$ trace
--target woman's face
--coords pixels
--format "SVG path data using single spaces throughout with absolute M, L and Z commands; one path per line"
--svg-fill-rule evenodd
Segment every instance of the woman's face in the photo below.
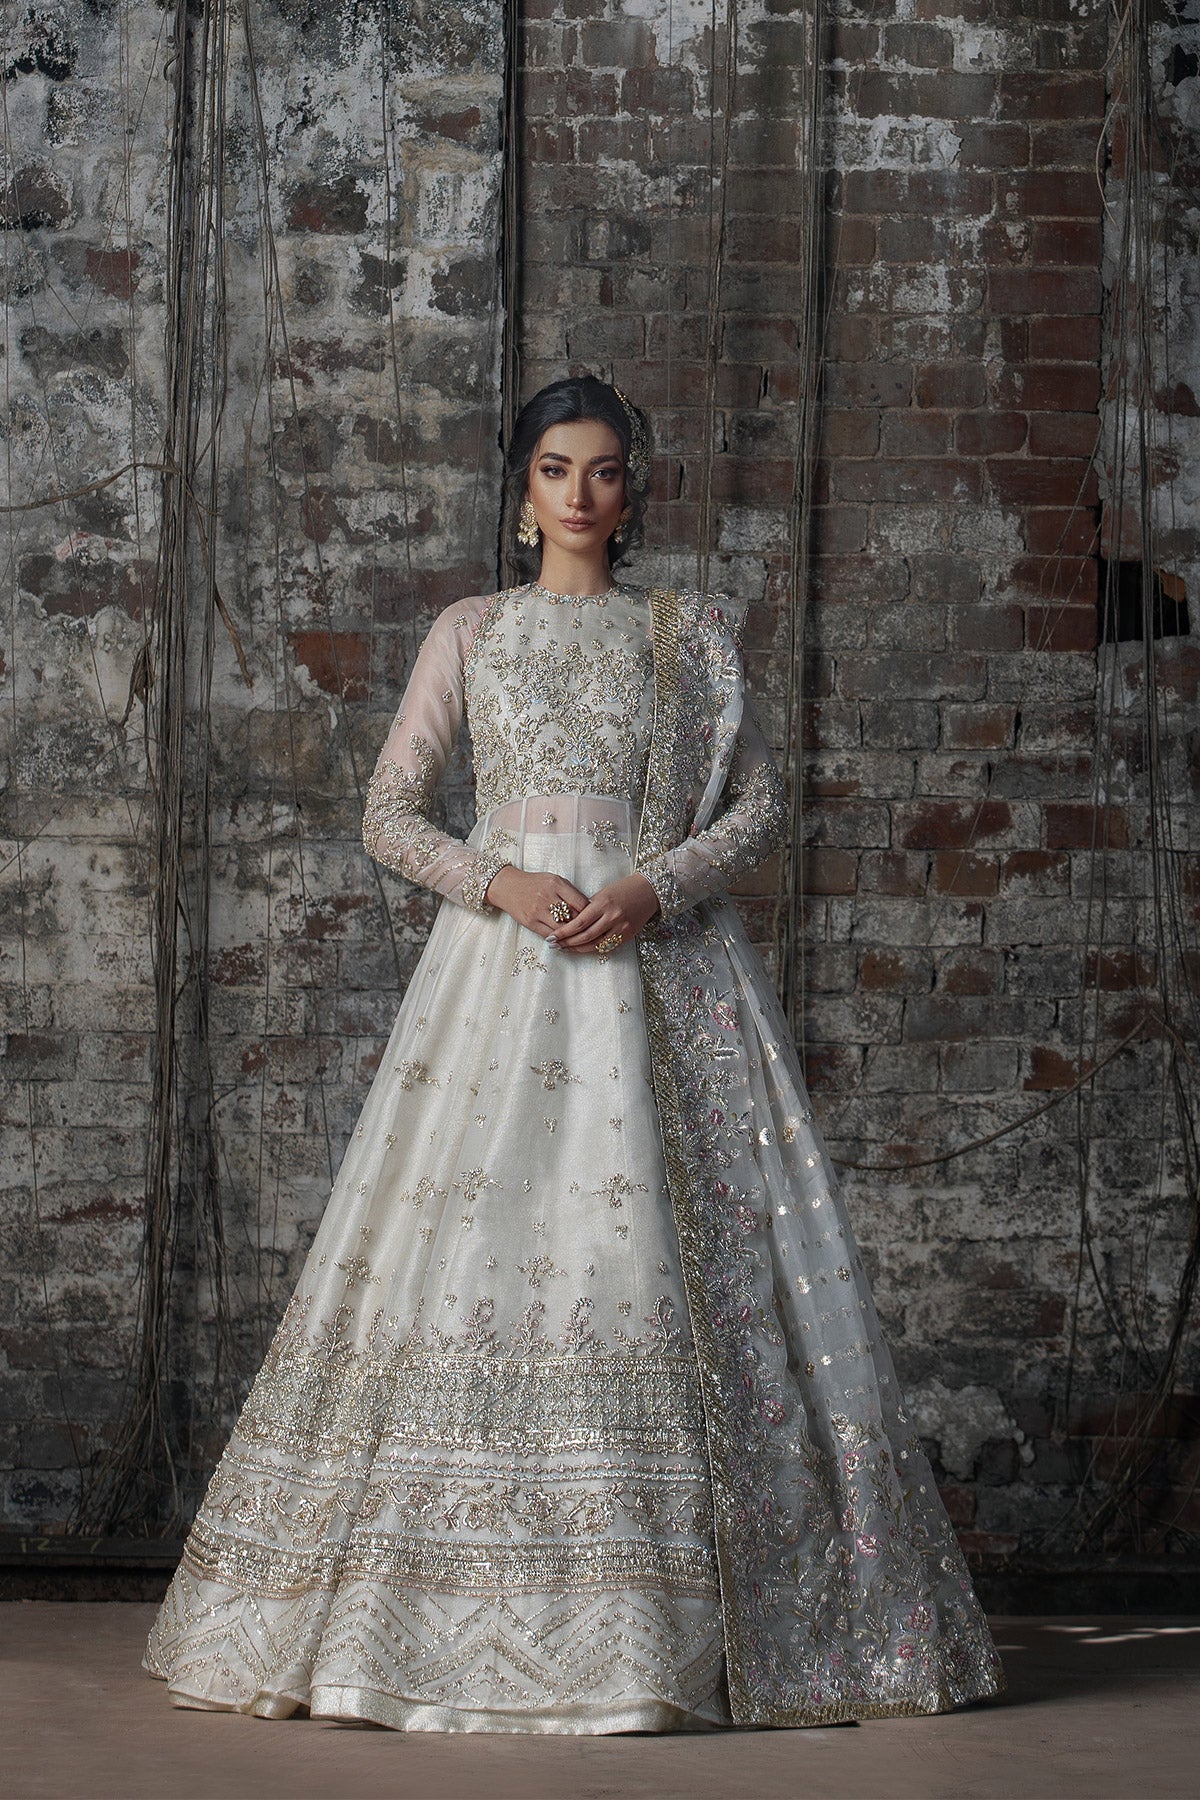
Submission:
M 569 553 L 590 552 L 606 544 L 625 512 L 625 470 L 620 440 L 614 430 L 602 421 L 583 420 L 549 427 L 540 439 L 529 469 L 527 489 L 544 540 Z

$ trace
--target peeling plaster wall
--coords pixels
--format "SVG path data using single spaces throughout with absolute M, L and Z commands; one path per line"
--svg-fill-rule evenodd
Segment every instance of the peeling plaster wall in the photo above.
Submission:
M 848 1161 L 907 1162 L 992 1133 L 1076 1081 L 1081 1018 L 1116 1034 L 1151 977 L 1133 949 L 1136 852 L 1145 834 L 1136 777 L 1110 822 L 1108 949 L 1085 956 L 1095 792 L 1095 489 L 1088 470 L 1100 395 L 1101 207 L 1092 165 L 1105 104 L 1106 13 L 1098 0 L 837 0 L 832 28 L 825 404 L 806 668 L 806 1060 L 827 1134 Z M 358 797 L 424 625 L 438 606 L 493 584 L 497 486 L 499 8 L 269 2 L 251 9 L 270 185 L 263 191 L 241 16 L 233 16 L 227 196 L 228 368 L 216 538 L 221 590 L 249 666 L 217 625 L 211 737 L 190 740 L 192 786 L 211 767 L 213 853 L 188 890 L 212 903 L 212 1068 L 235 1301 L 234 1357 L 249 1376 L 296 1273 L 432 912 L 427 900 L 368 866 L 358 845 Z M 151 1043 L 143 723 L 138 699 L 122 723 L 154 562 L 158 478 L 149 472 L 10 522 L 15 631 L 3 648 L 11 778 L 5 802 L 6 888 L 26 898 L 0 925 L 8 1068 L 0 1290 L 0 1434 L 7 1522 L 61 1524 L 77 1487 L 76 1460 L 104 1440 L 131 1326 Z M 652 411 L 660 454 L 642 578 L 691 578 L 700 502 L 714 67 L 710 8 L 688 0 L 531 0 L 524 15 L 522 391 L 575 367 L 610 372 Z M 70 0 L 9 14 L 8 140 L 0 209 L 7 294 L 5 452 L 15 498 L 72 490 L 159 448 L 163 426 L 168 13 Z M 846 1177 L 902 1375 L 970 1549 L 1029 1547 L 1061 1514 L 1106 1425 L 1109 1387 L 1123 1376 L 1096 1295 L 1085 1283 L 1074 1413 L 1060 1417 L 1074 1276 L 1078 1177 L 1067 1106 L 1017 1135 L 932 1170 Z M 784 0 L 753 0 L 741 18 L 717 403 L 713 580 L 752 598 L 748 653 L 768 727 L 782 735 L 788 518 L 797 384 L 799 19 Z M 1160 1332 L 1185 1226 L 1169 1151 L 1163 1207 L 1141 1104 L 1160 1046 L 1136 1042 L 1105 1076 L 1092 1160 L 1105 1266 L 1120 1289 L 1147 1257 L 1146 1330 Z M 213 1305 L 202 1232 L 180 1244 L 178 1375 L 201 1392 L 211 1375 Z M 770 950 L 779 870 L 768 866 L 738 897 L 754 937 Z M 1184 1416 L 1161 1468 L 1165 1506 L 1190 1525 Z M 447 787 L 447 818 L 469 822 L 466 746 Z M 1181 263 L 1178 343 L 1195 363 L 1194 307 Z M 1196 705 L 1192 646 L 1178 648 L 1180 703 Z M 225 1424 L 199 1422 L 198 1462 L 217 1449 Z M 1177 494 L 1196 481 L 1188 418 Z M 269 198 L 278 280 L 262 220 Z
M 187 867 L 191 916 L 210 906 L 210 1067 L 238 1381 L 252 1373 L 299 1269 L 347 1136 L 433 913 L 428 900 L 374 869 L 361 851 L 359 798 L 422 633 L 439 606 L 489 584 L 494 563 L 500 321 L 495 299 L 501 27 L 493 5 L 322 8 L 282 1 L 250 8 L 262 125 L 254 106 L 244 14 L 231 14 L 224 175 L 225 383 L 213 546 L 220 590 L 247 663 L 218 621 L 207 733 L 196 693 L 186 754 L 193 805 L 208 771 L 212 855 Z M 149 943 L 149 809 L 142 701 L 127 703 L 153 582 L 159 485 L 152 466 L 63 504 L 15 515 L 5 550 L 14 629 L 5 646 L 5 914 L 0 940 L 6 1055 L 0 1402 L 4 1519 L 22 1525 L 61 1522 L 78 1490 L 77 1462 L 105 1442 L 131 1337 L 142 1207 L 154 1016 Z M 3 270 L 10 304 L 4 351 L 4 451 L 14 500 L 71 492 L 132 463 L 162 460 L 171 11 L 80 3 L 9 11 Z M 187 1390 L 208 1391 L 215 1352 L 212 1250 L 185 1203 L 175 1270 L 178 1319 L 172 1351 L 180 1436 L 206 1430 L 203 1408 L 189 1426 Z M 192 1049 L 194 982 L 181 995 L 185 1095 L 178 1139 L 203 1126 L 206 1075 Z M 447 816 L 463 824 L 469 804 L 468 768 L 460 757 L 447 790 Z M 212 1456 L 225 1427 L 219 1420 L 196 1457 Z M 199 611 L 188 653 L 199 670 Z

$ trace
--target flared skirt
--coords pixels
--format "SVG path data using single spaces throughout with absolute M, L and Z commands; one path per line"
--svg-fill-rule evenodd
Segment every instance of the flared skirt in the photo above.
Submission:
M 667 1176 L 641 976 L 633 945 L 604 958 L 561 953 L 507 917 L 443 904 L 409 987 L 296 1290 L 208 1490 L 150 1640 L 146 1661 L 179 1704 L 284 1716 L 297 1710 L 412 1729 L 592 1732 L 729 1725 L 720 1560 L 714 1535 L 712 1454 Z M 704 953 L 771 1081 L 762 1090 L 774 1121 L 756 1128 L 794 1147 L 800 1172 L 785 1176 L 795 1215 L 819 1193 L 825 1242 L 808 1267 L 798 1241 L 775 1271 L 791 1294 L 776 1310 L 787 1365 L 804 1393 L 805 1526 L 797 1544 L 795 1650 L 815 1719 L 932 1710 L 995 1690 L 999 1668 L 918 1445 L 904 1427 L 889 1361 L 793 1053 L 779 1061 L 774 994 L 732 908 L 703 909 Z M 518 817 L 483 819 L 475 833 L 510 828 L 522 866 L 555 868 L 589 893 L 632 867 L 634 816 L 621 801 L 562 796 L 521 802 Z M 854 1515 L 861 1456 L 845 1433 L 864 1412 L 879 1423 L 872 1450 L 905 1477 L 888 1556 Z M 772 1258 L 789 1251 L 777 1175 L 771 1192 L 733 1194 Z M 848 1401 L 843 1345 L 857 1345 Z M 797 1294 L 823 1301 L 799 1317 Z M 824 1305 L 829 1270 L 840 1293 Z

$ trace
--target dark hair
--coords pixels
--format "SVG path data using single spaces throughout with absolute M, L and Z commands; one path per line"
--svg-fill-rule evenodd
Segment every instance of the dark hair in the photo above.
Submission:
M 536 575 L 540 557 L 540 550 L 519 545 L 516 535 L 520 512 L 525 498 L 530 467 L 542 436 L 552 425 L 596 420 L 610 426 L 619 439 L 626 472 L 626 504 L 630 512 L 618 544 L 614 535 L 608 541 L 610 567 L 618 564 L 640 543 L 647 498 L 646 490 L 635 488 L 629 476 L 632 430 L 624 405 L 611 385 L 591 375 L 561 379 L 541 389 L 520 409 L 505 457 L 503 540 L 510 556 L 524 577 Z M 643 413 L 635 409 L 649 444 L 649 432 Z

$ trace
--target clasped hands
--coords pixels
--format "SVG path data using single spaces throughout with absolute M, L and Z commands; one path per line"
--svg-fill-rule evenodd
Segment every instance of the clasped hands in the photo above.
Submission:
M 606 954 L 638 934 L 659 909 L 658 895 L 647 878 L 634 872 L 605 885 L 589 898 L 565 878 L 549 872 L 527 872 L 507 864 L 499 869 L 486 890 L 485 899 L 560 949 L 574 953 Z M 564 909 L 570 908 L 570 919 L 563 920 Z

